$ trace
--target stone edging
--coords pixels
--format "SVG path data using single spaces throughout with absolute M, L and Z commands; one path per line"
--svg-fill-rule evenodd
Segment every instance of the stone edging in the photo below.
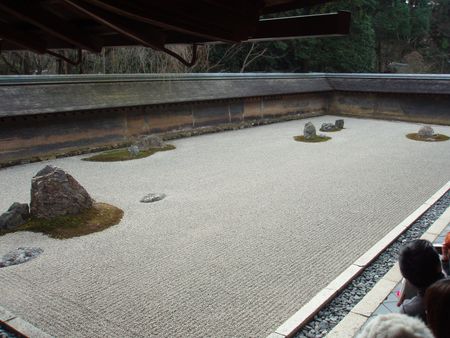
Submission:
M 16 316 L 12 313 L 4 308 L 0 304 L 0 321 L 6 324 L 11 327 L 25 336 L 32 338 L 52 338 L 52 337 L 28 322 Z
M 450 189 L 450 180 L 423 204 L 399 224 L 330 283 L 325 288 L 320 291 L 306 304 L 272 333 L 266 338 L 277 338 L 292 337 L 305 325 L 326 305 L 356 277 L 385 249 L 393 242 L 405 231 L 424 213 Z M 389 292 L 394 288 L 397 283 L 395 280 L 400 272 L 395 270 L 395 265 L 355 307 L 328 335 L 330 337 L 352 337 L 360 328 L 369 317 L 363 314 L 353 312 L 365 299 L 369 304 L 376 303 L 376 304 L 369 316 L 384 299 Z M 430 240 L 433 235 L 437 237 L 437 228 L 443 226 L 444 221 L 444 217 L 450 218 L 450 213 L 448 209 L 427 231 L 422 237 Z M 379 302 L 379 289 L 386 290 Z M 359 312 L 369 311 L 369 307 L 365 308 L 360 308 Z M 348 335 L 341 335 L 345 333 Z

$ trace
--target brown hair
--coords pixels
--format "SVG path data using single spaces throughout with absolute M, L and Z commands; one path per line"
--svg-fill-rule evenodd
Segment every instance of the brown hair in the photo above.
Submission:
M 448 333 L 450 320 L 450 279 L 444 279 L 436 282 L 428 288 L 425 294 L 425 305 L 428 325 L 431 329 L 436 338 L 444 338 L 448 337 Z

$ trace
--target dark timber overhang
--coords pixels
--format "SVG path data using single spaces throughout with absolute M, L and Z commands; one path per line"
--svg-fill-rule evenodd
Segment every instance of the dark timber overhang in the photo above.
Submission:
M 145 46 L 171 54 L 187 65 L 193 63 L 182 59 L 166 46 L 173 44 L 192 44 L 194 51 L 199 44 L 218 43 L 237 43 L 253 41 L 286 39 L 319 36 L 334 36 L 348 34 L 350 25 L 350 12 L 343 12 L 315 15 L 288 17 L 273 19 L 262 19 L 261 16 L 294 9 L 299 9 L 331 1 L 295 0 L 201 0 L 194 1 L 180 0 L 149 1 L 143 0 L 0 0 L 0 50 L 28 50 L 41 54 L 47 53 L 61 57 L 54 49 L 76 49 L 98 53 L 105 47 L 130 46 Z

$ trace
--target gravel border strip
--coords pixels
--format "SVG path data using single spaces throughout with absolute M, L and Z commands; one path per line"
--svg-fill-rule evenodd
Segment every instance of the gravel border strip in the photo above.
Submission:
M 26 321 L 21 318 L 17 317 L 12 313 L 4 308 L 0 304 L 0 321 L 1 321 L 18 332 L 25 336 L 35 338 L 51 338 L 53 337 L 39 329 L 30 323 Z M 0 330 L 0 334 L 4 334 L 1 332 Z M 8 334 L 11 332 L 7 332 Z
M 429 227 L 441 216 L 450 205 L 450 191 L 448 191 L 435 203 L 386 249 L 356 278 L 326 306 L 318 312 L 310 322 L 303 327 L 304 328 L 293 337 L 298 338 L 321 338 L 326 336 L 353 308 L 397 262 L 400 249 L 408 242 L 416 239 L 426 232 Z

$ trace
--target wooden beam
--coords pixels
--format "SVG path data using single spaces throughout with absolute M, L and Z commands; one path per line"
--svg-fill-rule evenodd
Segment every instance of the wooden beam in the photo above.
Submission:
M 144 46 L 159 50 L 164 49 L 165 38 L 164 34 L 160 33 L 159 34 L 154 32 L 154 27 L 145 26 L 141 24 L 133 22 L 134 21 L 119 16 L 97 7 L 79 1 L 71 0 L 63 0 L 66 4 L 88 16 L 98 22 L 112 29 L 118 33 Z
M 337 0 L 281 0 L 279 1 L 265 0 L 265 5 L 261 13 L 262 14 L 267 14 L 279 12 L 292 10 L 315 6 L 325 3 L 331 2 L 335 2 Z
M 10 27 L 12 26 L 0 22 L 0 38 L 5 40 L 15 45 L 23 48 L 37 53 L 42 54 L 46 53 L 46 42 L 33 34 L 27 33 L 29 32 L 20 31 L 15 27 Z
M 350 12 L 345 11 L 341 11 L 336 13 L 291 17 L 286 18 L 268 19 L 260 20 L 256 34 L 248 39 L 251 41 L 259 41 L 272 40 L 289 39 L 305 37 L 339 36 L 348 34 L 350 29 L 351 16 Z
M 207 40 L 215 40 L 233 43 L 241 41 L 247 34 L 242 28 L 247 26 L 249 21 L 254 20 L 255 27 L 259 13 L 255 9 L 253 19 L 249 15 L 245 20 L 240 16 L 239 9 L 234 17 L 225 18 L 221 12 L 215 12 L 209 8 L 204 6 L 196 5 L 196 1 L 174 0 L 167 0 L 163 3 L 135 0 L 136 1 L 114 0 L 83 0 L 92 4 L 103 8 L 119 15 L 128 17 L 131 19 L 151 24 L 167 30 L 176 31 L 184 34 L 197 36 Z M 244 4 L 248 2 L 243 1 Z
M 61 19 L 40 7 L 38 1 L 29 1 L 25 2 L 20 0 L 8 1 L 0 1 L 0 10 L 12 16 L 38 27 L 47 33 L 76 46 L 78 48 L 85 49 L 94 52 L 101 52 L 101 47 L 100 43 L 94 41 L 86 34 L 81 33 L 79 28 L 77 28 L 68 22 Z

